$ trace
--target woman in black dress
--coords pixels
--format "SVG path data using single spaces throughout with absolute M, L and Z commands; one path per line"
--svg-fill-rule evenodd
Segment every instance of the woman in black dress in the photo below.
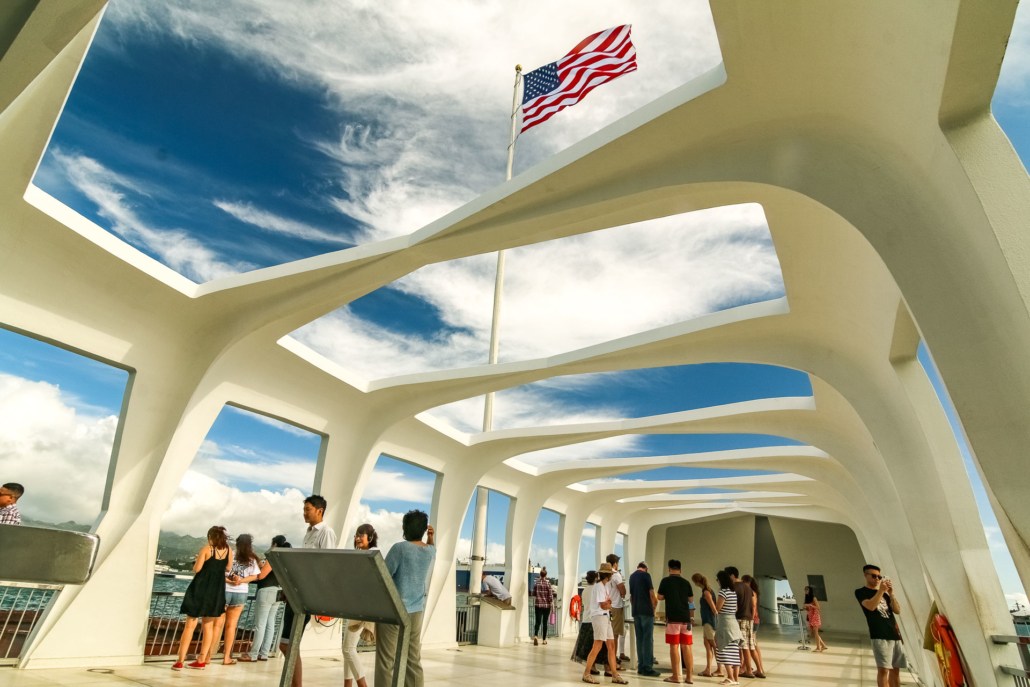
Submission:
M 180 611 L 187 617 L 180 642 L 177 662 L 172 666 L 172 670 L 180 670 L 184 667 L 204 669 L 209 661 L 214 635 L 214 623 L 225 611 L 225 592 L 226 574 L 232 565 L 233 555 L 228 545 L 226 530 L 220 526 L 213 526 L 207 533 L 208 543 L 199 550 L 194 563 L 194 577 L 185 592 Z M 202 639 L 201 650 L 196 660 L 184 666 L 185 661 L 198 620 L 202 620 Z

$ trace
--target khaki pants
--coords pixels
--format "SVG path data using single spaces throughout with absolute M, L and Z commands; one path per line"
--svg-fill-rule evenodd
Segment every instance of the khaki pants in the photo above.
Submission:
M 421 631 L 424 612 L 420 611 L 409 615 L 410 621 L 409 629 L 410 633 L 409 651 L 407 657 L 398 657 L 399 626 L 382 623 L 376 623 L 376 646 L 375 683 L 376 687 L 387 687 L 392 684 L 394 666 L 400 660 L 406 661 L 405 687 L 424 687 L 424 675 L 421 663 Z
M 625 608 L 613 608 L 610 609 L 611 613 L 611 622 L 616 639 L 624 633 L 625 629 L 624 621 L 625 615 Z

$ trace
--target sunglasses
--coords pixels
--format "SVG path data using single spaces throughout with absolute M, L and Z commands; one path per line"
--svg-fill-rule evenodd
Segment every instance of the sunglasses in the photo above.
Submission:
M 881 580 L 879 579 L 884 579 L 884 576 L 878 574 L 870 573 L 866 573 L 866 574 L 874 579 Z

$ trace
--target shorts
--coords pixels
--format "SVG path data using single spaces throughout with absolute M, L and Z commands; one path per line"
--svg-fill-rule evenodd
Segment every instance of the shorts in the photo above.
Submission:
M 691 625 L 687 623 L 666 622 L 665 639 L 667 645 L 693 645 L 693 639 Z
M 714 626 L 707 624 L 703 624 L 703 636 L 704 640 L 715 642 L 716 632 Z
M 625 633 L 625 607 L 615 608 L 614 606 L 611 610 L 611 623 L 615 637 L 619 637 Z
M 900 669 L 907 668 L 907 662 L 902 641 L 899 640 L 871 639 L 874 657 L 877 668 L 884 669 Z
M 227 607 L 233 607 L 245 605 L 248 596 L 247 592 L 226 592 L 225 595 Z
M 615 636 L 613 632 L 611 621 L 608 615 L 605 614 L 600 616 L 594 616 L 591 620 L 594 641 L 614 640 Z
M 748 650 L 756 650 L 756 644 L 753 625 L 753 620 L 748 620 L 738 619 L 738 623 L 741 633 L 741 649 Z
M 294 614 L 291 606 L 288 602 L 285 606 L 283 619 L 282 630 L 280 642 L 283 644 L 289 644 L 294 620 Z M 302 633 L 311 616 L 307 613 L 304 617 L 304 623 L 301 628 Z

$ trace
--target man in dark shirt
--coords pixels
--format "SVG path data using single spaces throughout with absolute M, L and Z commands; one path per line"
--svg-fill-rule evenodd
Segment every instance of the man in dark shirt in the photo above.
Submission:
M 632 610 L 636 642 L 638 665 L 637 672 L 641 675 L 651 677 L 660 676 L 660 672 L 654 669 L 653 639 L 654 623 L 654 610 L 657 605 L 657 596 L 646 563 L 642 561 L 638 565 L 636 571 L 629 576 L 629 592 Z
M 907 667 L 902 640 L 895 616 L 901 612 L 900 604 L 893 595 L 892 581 L 881 575 L 879 566 L 868 564 L 863 567 L 865 586 L 855 590 L 855 596 L 861 606 L 867 621 L 875 660 L 877 667 L 877 687 L 897 687 L 900 683 L 900 669 Z
M 668 563 L 669 575 L 661 581 L 657 593 L 657 598 L 665 601 L 666 623 L 666 642 L 670 648 L 670 657 L 673 674 L 667 681 L 679 682 L 679 672 L 681 663 L 680 646 L 685 646 L 683 655 L 686 659 L 684 682 L 692 684 L 693 657 L 691 647 L 693 643 L 691 626 L 693 612 L 691 605 L 693 598 L 693 590 L 690 582 L 681 576 L 681 562 L 672 558 Z

